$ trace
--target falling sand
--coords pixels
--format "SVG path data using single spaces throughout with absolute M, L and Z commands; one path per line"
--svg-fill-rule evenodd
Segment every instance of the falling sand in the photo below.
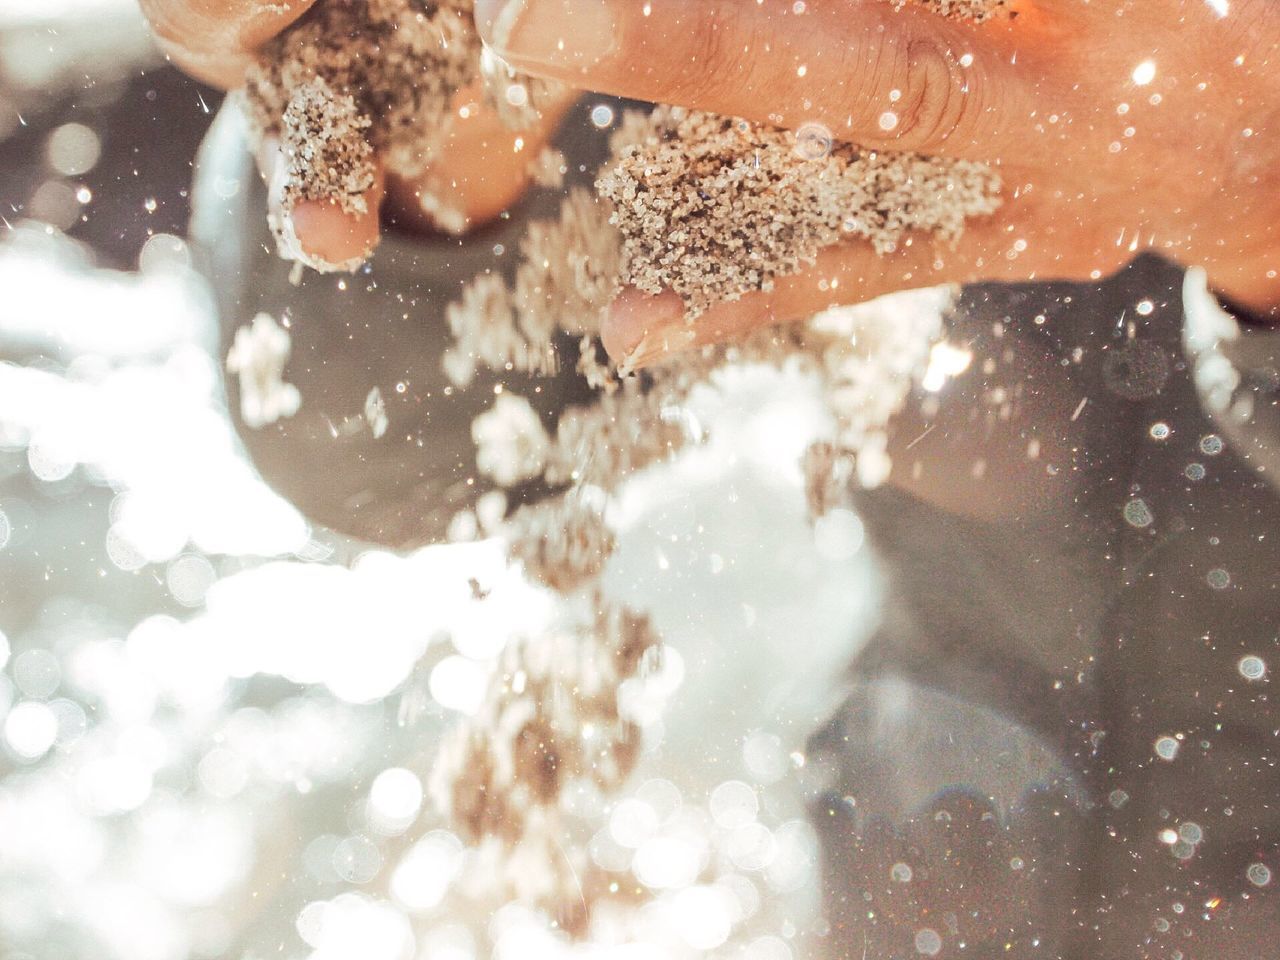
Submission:
M 595 191 L 570 189 L 558 218 L 529 224 L 512 284 L 492 272 L 478 276 L 446 313 L 455 342 L 441 359 L 448 378 L 462 389 L 481 368 L 547 375 L 571 359 L 598 395 L 594 404 L 566 409 L 549 433 L 527 402 L 505 391 L 474 425 L 478 470 L 499 488 L 485 505 L 529 579 L 561 595 L 567 610 L 592 611 L 576 625 L 515 643 L 503 655 L 481 711 L 456 729 L 436 763 L 433 793 L 459 833 L 503 852 L 506 869 L 495 871 L 504 893 L 543 906 L 580 931 L 597 898 L 609 893 L 576 872 L 589 862 L 582 850 L 563 848 L 560 818 L 580 780 L 616 789 L 634 765 L 638 733 L 618 712 L 618 687 L 661 655 L 661 643 L 646 619 L 603 598 L 599 581 L 616 540 L 607 520 L 607 499 L 630 475 L 704 438 L 680 413 L 691 390 L 723 363 L 788 363 L 816 379 L 835 426 L 804 458 L 809 502 L 815 515 L 845 501 L 851 486 L 877 486 L 888 477 L 887 426 L 923 375 L 954 292 L 948 289 L 821 315 L 808 324 L 759 332 L 740 344 L 687 350 L 626 378 L 609 365 L 598 342 L 602 317 L 624 285 L 652 293 L 673 290 L 685 302 L 690 343 L 700 313 L 805 269 L 825 246 L 860 242 L 885 255 L 914 234 L 955 243 L 970 218 L 989 216 L 999 206 L 1000 178 L 984 164 L 862 149 L 812 129 L 793 132 L 706 113 L 661 107 L 650 113 L 628 111 L 612 140 L 612 157 L 599 172 Z M 392 172 L 412 174 L 430 159 L 454 94 L 478 78 L 487 81 L 496 107 L 513 125 L 527 122 L 551 88 L 518 75 L 484 51 L 473 27 L 471 0 L 327 0 L 267 47 L 249 76 L 244 97 L 259 138 L 279 137 L 285 156 L 282 215 L 273 221 L 284 256 L 300 255 L 287 230 L 288 211 L 303 198 L 362 213 L 377 157 Z M 978 20 L 1007 9 L 1005 0 L 918 0 L 935 14 Z M 532 480 L 560 493 L 510 512 L 504 491 Z M 556 184 L 567 168 L 558 153 L 534 161 L 538 179 Z M 565 341 L 579 345 L 573 358 L 557 354 Z M 457 529 L 489 528 L 474 517 Z M 351 269 L 357 263 L 312 265 Z

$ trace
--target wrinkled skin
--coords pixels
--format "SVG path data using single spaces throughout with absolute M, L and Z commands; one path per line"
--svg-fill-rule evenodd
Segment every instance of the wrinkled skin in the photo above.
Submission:
M 1012 16 L 975 24 L 950 21 L 910 4 L 899 10 L 880 0 L 808 0 L 799 14 L 791 2 L 722 0 L 525 0 L 524 14 L 513 20 L 500 0 L 479 0 L 476 17 L 483 36 L 512 64 L 593 90 L 693 107 L 796 128 L 815 122 L 842 138 L 870 146 L 997 162 L 1006 184 L 1006 207 L 989 222 L 974 224 L 954 251 L 922 240 L 883 260 L 860 245 L 828 250 L 812 271 L 704 316 L 698 323 L 703 342 L 730 338 L 762 324 L 803 318 L 841 298 L 860 300 L 895 289 L 949 281 L 1087 279 L 1109 275 L 1140 251 L 1155 250 L 1181 263 L 1205 265 L 1214 287 L 1257 312 L 1280 305 L 1280 282 L 1271 266 L 1280 238 L 1280 7 L 1269 0 L 1014 0 Z M 617 303 L 605 340 L 612 352 L 621 356 L 649 330 L 680 321 L 681 305 L 675 297 L 646 298 L 631 292 Z M 839 278 L 834 291 L 817 282 Z
M 999 216 L 972 227 L 954 251 L 922 240 L 883 260 L 860 246 L 828 250 L 812 271 L 701 318 L 702 341 L 731 338 L 763 324 L 803 318 L 841 298 L 859 300 L 892 290 L 947 281 L 1085 279 L 1109 275 L 1143 249 L 1207 267 L 1214 286 L 1255 311 L 1269 311 L 1280 302 L 1280 282 L 1269 260 L 1280 241 L 1280 11 L 1272 0 L 1013 0 L 1013 16 L 975 25 L 951 21 L 912 6 L 897 10 L 883 0 L 810 0 L 799 14 L 791 3 L 726 0 L 526 0 L 514 28 L 503 22 L 504 0 L 478 0 L 477 23 L 486 40 L 515 66 L 587 89 L 705 109 L 798 128 L 811 122 L 864 145 L 991 161 L 999 165 L 1006 184 L 1007 203 Z M 273 10 L 251 0 L 141 0 L 161 43 L 178 65 L 206 81 L 235 87 L 253 50 L 306 11 L 309 1 Z M 524 158 L 510 148 L 514 137 L 485 110 L 472 109 L 428 178 L 433 190 L 451 186 L 472 223 L 490 219 L 516 199 L 525 185 Z M 295 214 L 303 244 L 335 261 L 369 246 L 379 222 L 318 205 Z M 618 302 L 606 330 L 606 346 L 620 356 L 652 329 L 681 321 L 676 297 L 647 298 L 628 291 Z M 524 136 L 535 151 L 559 116 Z M 412 196 L 415 185 L 399 185 L 393 193 Z
M 418 199 L 425 194 L 438 198 L 462 213 L 468 227 L 489 222 L 521 196 L 527 183 L 529 159 L 537 156 L 572 100 L 571 96 L 547 111 L 536 129 L 509 131 L 482 102 L 478 88 L 458 93 L 452 129 L 439 156 L 414 183 L 386 177 L 381 170 L 367 198 L 368 214 L 346 213 L 333 203 L 301 202 L 292 213 L 298 240 L 308 255 L 337 264 L 365 254 L 376 243 L 384 197 L 388 196 L 395 221 L 429 231 L 434 225 Z M 140 0 L 161 47 L 179 67 L 199 79 L 229 90 L 241 85 L 254 51 L 306 12 L 314 0 L 298 0 L 288 4 L 266 5 L 254 0 Z M 268 181 L 278 157 L 275 143 L 264 144 L 258 163 Z M 515 149 L 518 137 L 524 140 L 523 148 Z

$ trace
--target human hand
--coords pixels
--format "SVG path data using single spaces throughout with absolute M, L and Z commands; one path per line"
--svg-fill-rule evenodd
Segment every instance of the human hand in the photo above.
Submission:
M 839 300 L 863 300 L 897 289 L 945 282 L 1100 278 L 1145 249 L 1207 268 L 1214 286 L 1245 306 L 1268 312 L 1280 302 L 1280 6 L 1261 0 L 1011 0 L 1011 13 L 977 24 L 945 19 L 914 4 L 898 9 L 884 0 L 476 0 L 481 35 L 514 67 L 602 92 L 686 106 L 794 128 L 818 122 L 836 136 L 865 146 L 992 162 L 1004 178 L 1004 206 L 990 219 L 972 223 L 954 248 L 920 236 L 883 258 L 862 243 L 828 248 L 806 273 L 777 280 L 773 290 L 714 307 L 695 322 L 696 344 L 736 337 L 760 325 L 805 318 Z M 624 356 L 646 335 L 683 323 L 683 304 L 673 293 L 651 298 L 630 289 L 617 300 L 605 325 L 604 342 L 614 357 Z
M 484 102 L 478 87 L 461 91 L 456 95 L 449 128 L 437 155 L 420 176 L 409 181 L 387 176 L 381 167 L 366 198 L 367 214 L 350 213 L 329 202 L 300 201 L 290 213 L 298 243 L 310 258 L 339 264 L 363 256 L 375 245 L 380 227 L 379 207 L 387 194 L 399 220 L 417 228 L 434 226 L 432 211 L 424 205 L 424 199 L 447 206 L 452 217 L 469 227 L 493 219 L 521 196 L 528 182 L 529 159 L 538 155 L 573 98 L 573 94 L 544 112 L 535 129 L 510 131 Z M 307 11 L 315 0 L 270 5 L 256 0 L 140 0 L 160 45 L 178 67 L 199 79 L 228 90 L 241 85 L 256 50 Z M 267 143 L 257 159 L 268 184 L 279 158 L 278 144 Z M 269 201 L 279 209 L 280 197 L 273 195 Z

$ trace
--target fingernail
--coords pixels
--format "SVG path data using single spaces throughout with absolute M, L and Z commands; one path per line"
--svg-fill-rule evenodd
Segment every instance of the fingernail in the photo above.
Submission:
M 610 0 L 478 0 L 476 7 L 477 23 L 487 42 L 505 59 L 517 66 L 528 65 L 562 69 L 584 69 L 594 65 L 611 53 L 618 45 L 618 19 L 612 14 Z
M 696 334 L 691 328 L 681 326 L 661 328 L 648 333 L 629 351 L 617 365 L 617 372 L 620 377 L 626 377 L 670 355 L 684 351 L 693 346 L 696 340 Z
M 635 370 L 664 352 L 664 344 L 680 341 L 682 347 L 691 342 L 692 330 L 685 322 L 685 306 L 680 297 L 669 291 L 655 296 L 632 288 L 625 288 L 610 306 L 601 328 L 601 339 L 608 353 L 622 369 Z
M 303 264 L 321 273 L 354 271 L 368 259 L 378 241 L 376 219 L 370 225 L 361 215 L 345 212 L 334 203 L 300 200 L 290 197 L 288 189 L 288 164 L 278 148 L 273 155 L 269 154 L 260 159 L 268 184 L 268 223 L 275 237 L 279 255 L 284 259 Z M 370 193 L 375 201 L 372 215 L 376 218 L 376 202 L 378 192 L 376 188 Z
M 294 206 L 289 218 L 298 246 L 306 264 L 321 272 L 354 271 L 368 259 L 378 242 L 376 211 L 366 214 L 357 214 L 345 211 L 336 203 L 325 201 L 301 201 Z

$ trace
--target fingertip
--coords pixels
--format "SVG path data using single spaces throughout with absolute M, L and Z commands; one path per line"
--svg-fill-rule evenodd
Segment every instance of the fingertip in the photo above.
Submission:
M 369 256 L 379 240 L 379 223 L 378 206 L 367 199 L 367 210 L 360 212 L 344 210 L 336 201 L 302 200 L 296 203 L 290 215 L 298 247 L 309 261 L 337 265 L 362 261 Z
M 380 232 L 380 211 L 386 188 L 386 172 L 374 158 L 370 187 L 353 202 L 333 195 L 323 200 L 308 198 L 305 179 L 307 173 L 290 170 L 285 148 L 276 137 L 267 136 L 259 146 L 255 157 L 267 187 L 269 221 L 282 257 L 300 262 L 320 272 L 353 271 L 368 258 L 378 243 Z
M 380 209 L 385 189 L 385 176 L 380 167 L 376 169 L 372 185 L 363 196 L 363 209 L 349 209 L 335 199 L 321 200 L 298 198 L 290 205 L 285 202 L 284 166 L 277 152 L 269 160 L 275 165 L 270 180 L 270 202 L 283 254 L 323 272 L 354 269 L 366 260 L 378 243 L 380 232 Z
M 631 355 L 646 337 L 657 330 L 684 324 L 684 305 L 679 296 L 669 290 L 655 296 L 631 287 L 626 287 L 611 305 L 601 326 L 601 340 L 609 356 L 617 363 L 621 363 Z

